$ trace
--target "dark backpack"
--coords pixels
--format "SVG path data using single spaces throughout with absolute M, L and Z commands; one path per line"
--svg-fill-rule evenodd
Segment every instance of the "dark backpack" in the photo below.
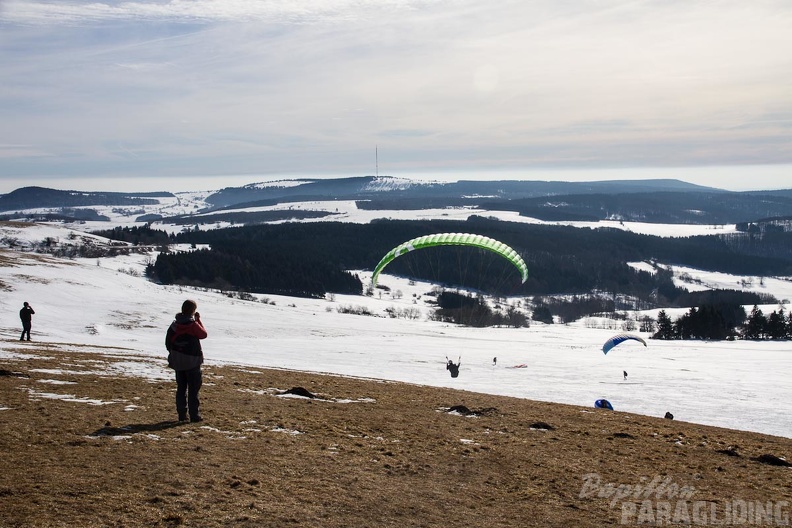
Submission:
M 187 334 L 176 335 L 176 334 L 171 324 L 166 333 L 165 346 L 169 353 L 168 360 L 169 366 L 176 370 L 185 370 L 201 364 L 202 360 L 202 350 L 199 339 L 193 335 Z M 186 358 L 183 356 L 192 356 L 192 358 Z

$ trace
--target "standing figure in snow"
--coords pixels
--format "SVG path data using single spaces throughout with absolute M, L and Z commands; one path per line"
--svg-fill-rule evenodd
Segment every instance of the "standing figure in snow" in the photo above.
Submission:
M 30 341 L 30 332 L 32 324 L 32 316 L 35 312 L 27 301 L 23 303 L 23 308 L 20 310 L 19 315 L 22 323 L 23 329 L 20 339 L 20 341 L 25 340 Z
M 623 371 L 623 375 L 625 380 L 627 379 L 628 373 L 625 371 Z
M 457 364 L 456 364 L 451 360 L 447 358 L 447 364 L 446 368 L 450 371 L 451 377 L 454 378 L 458 377 L 459 373 L 459 368 L 461 365 L 461 358 L 459 359 Z
M 176 399 L 176 405 L 179 421 L 186 421 L 188 410 L 190 422 L 198 422 L 202 421 L 199 409 L 200 402 L 198 396 L 202 383 L 202 375 L 201 366 L 203 362 L 203 355 L 200 341 L 208 336 L 197 311 L 197 302 L 190 300 L 185 300 L 182 306 L 182 311 L 176 315 L 166 334 L 166 347 L 169 352 L 168 361 L 170 367 L 175 370 L 175 376 L 177 384 Z

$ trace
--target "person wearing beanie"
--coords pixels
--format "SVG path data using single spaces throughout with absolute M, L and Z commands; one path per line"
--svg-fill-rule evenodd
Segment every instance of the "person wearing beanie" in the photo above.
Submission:
M 197 303 L 192 300 L 185 300 L 182 306 L 181 312 L 176 315 L 167 332 L 166 339 L 166 347 L 169 352 L 168 361 L 170 367 L 174 369 L 177 386 L 176 395 L 176 405 L 179 421 L 186 421 L 188 412 L 190 422 L 201 422 L 199 394 L 202 383 L 202 374 L 201 367 L 204 358 L 200 341 L 208 336 L 197 310 Z

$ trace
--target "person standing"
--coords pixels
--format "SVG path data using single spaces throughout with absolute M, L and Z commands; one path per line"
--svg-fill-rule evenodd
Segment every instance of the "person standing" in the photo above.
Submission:
M 36 313 L 29 304 L 28 302 L 23 302 L 23 308 L 19 311 L 20 318 L 22 322 L 23 330 L 19 341 L 25 340 L 25 336 L 28 342 L 30 340 L 30 332 L 32 324 L 32 315 Z
M 203 354 L 200 340 L 207 338 L 207 332 L 202 323 L 197 308 L 197 303 L 192 300 L 187 300 L 183 303 L 181 312 L 177 314 L 167 332 L 166 339 L 166 347 L 169 352 L 168 361 L 170 367 L 174 369 L 177 386 L 176 397 L 176 405 L 179 421 L 186 421 L 188 410 L 190 422 L 201 422 L 199 394 L 202 383 L 202 375 L 201 366 L 203 362 Z

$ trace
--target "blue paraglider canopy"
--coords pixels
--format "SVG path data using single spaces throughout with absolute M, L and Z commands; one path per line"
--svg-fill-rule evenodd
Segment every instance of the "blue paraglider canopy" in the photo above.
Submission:
M 622 333 L 614 336 L 607 340 L 603 345 L 602 350 L 605 355 L 614 347 L 625 341 L 630 340 L 635 340 L 641 343 L 645 346 L 648 344 L 639 336 L 632 334 L 626 333 Z
M 599 399 L 595 401 L 594 406 L 597 408 L 612 410 L 613 410 L 613 407 L 609 401 L 605 399 Z

